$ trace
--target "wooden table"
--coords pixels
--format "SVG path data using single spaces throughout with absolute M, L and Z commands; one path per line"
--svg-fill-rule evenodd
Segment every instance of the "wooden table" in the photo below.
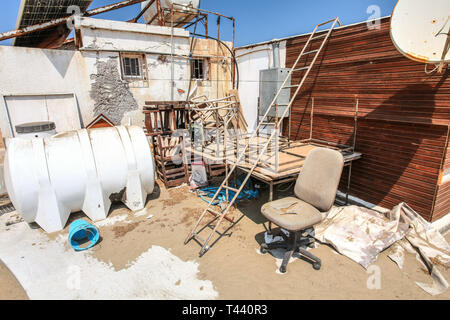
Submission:
M 349 191 L 350 187 L 352 167 L 353 161 L 360 159 L 363 155 L 359 152 L 355 152 L 352 147 L 327 142 L 313 139 L 307 139 L 309 140 L 295 141 L 283 144 L 278 153 L 278 161 L 277 166 L 272 165 L 274 164 L 273 156 L 265 156 L 262 162 L 267 164 L 262 164 L 253 170 L 252 177 L 259 181 L 269 185 L 269 201 L 273 201 L 274 186 L 296 180 L 306 158 L 310 151 L 318 147 L 324 147 L 334 149 L 340 151 L 344 158 L 344 166 L 349 167 L 346 194 L 346 202 L 348 202 Z M 223 157 L 218 157 L 214 155 L 215 147 L 201 151 L 192 149 L 190 150 L 198 156 L 202 156 L 206 161 L 220 162 L 224 161 Z M 256 159 L 257 156 L 255 152 L 252 156 L 246 155 L 245 159 L 238 164 L 239 169 L 247 173 L 252 169 L 252 158 Z M 233 151 L 228 150 L 228 165 L 233 164 L 236 159 Z
M 273 201 L 274 186 L 285 183 L 297 180 L 298 175 L 309 152 L 318 147 L 331 147 L 326 145 L 321 145 L 318 143 L 305 143 L 281 150 L 279 154 L 279 170 L 276 172 L 267 168 L 259 167 L 254 170 L 251 177 L 269 185 L 269 201 Z M 360 159 L 363 155 L 361 153 L 348 150 L 344 148 L 333 148 L 340 150 L 344 158 L 344 166 L 349 167 L 346 195 L 346 202 L 348 202 L 348 198 L 351 179 L 351 170 L 353 161 Z M 252 167 L 248 164 L 238 166 L 240 170 L 248 173 Z

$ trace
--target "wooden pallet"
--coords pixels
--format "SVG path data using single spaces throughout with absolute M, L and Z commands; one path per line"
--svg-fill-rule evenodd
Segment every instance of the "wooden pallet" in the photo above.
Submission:
M 152 145 L 157 174 L 164 184 L 166 188 L 175 187 L 189 182 L 189 174 L 183 140 L 185 138 L 181 135 L 174 135 L 178 130 L 187 128 L 189 122 L 188 111 L 184 102 L 176 101 L 147 101 L 144 109 L 146 133 L 150 138 Z

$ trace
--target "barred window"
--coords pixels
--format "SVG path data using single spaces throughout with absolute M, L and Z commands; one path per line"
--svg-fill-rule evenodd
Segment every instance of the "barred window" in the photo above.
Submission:
M 206 79 L 205 72 L 206 71 L 205 66 L 205 60 L 203 59 L 192 59 L 191 62 L 191 79 L 205 80 Z
M 121 53 L 121 59 L 122 75 L 123 79 L 136 80 L 146 80 L 147 78 L 146 71 L 145 55 L 139 54 Z

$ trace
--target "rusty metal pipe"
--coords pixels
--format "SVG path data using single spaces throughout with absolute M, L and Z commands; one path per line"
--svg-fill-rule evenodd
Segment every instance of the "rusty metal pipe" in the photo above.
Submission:
M 66 23 L 72 16 L 68 16 L 61 18 L 55 19 L 50 21 L 35 25 L 26 27 L 21 29 L 13 30 L 6 32 L 0 34 L 0 41 L 25 35 L 50 28 L 59 25 Z M 125 0 L 120 2 L 113 4 L 101 7 L 87 11 L 83 16 L 88 17 L 96 15 L 118 9 L 128 6 L 143 2 L 144 0 Z
M 145 14 L 145 13 L 156 0 L 151 0 L 146 6 L 145 8 L 141 10 L 141 12 L 133 19 L 129 21 L 131 22 L 137 22 L 142 15 Z

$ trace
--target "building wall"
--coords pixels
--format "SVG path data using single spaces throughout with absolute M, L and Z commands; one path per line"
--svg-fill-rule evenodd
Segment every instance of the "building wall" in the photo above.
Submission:
M 66 93 L 74 93 L 76 97 L 82 124 L 86 125 L 102 112 L 116 124 L 131 124 L 145 126 L 142 110 L 146 100 L 187 100 L 190 77 L 190 68 L 189 57 L 190 43 L 189 32 L 175 28 L 172 42 L 171 28 L 88 18 L 76 18 L 75 23 L 78 47 L 77 51 L 0 46 L 0 60 L 4 62 L 0 68 L 0 95 L 46 95 Z M 209 56 L 219 53 L 228 58 L 212 60 L 212 78 L 222 77 L 219 87 L 212 85 L 202 87 L 199 92 L 213 98 L 231 90 L 231 63 L 229 52 L 217 47 L 216 41 L 203 39 L 201 48 L 207 51 Z M 124 80 L 121 71 L 120 53 L 143 53 L 148 78 L 144 80 Z M 5 138 L 11 136 L 6 110 L 4 106 L 0 111 L 0 128 Z M 174 66 L 172 75 L 171 53 L 173 53 Z M 171 87 L 172 77 L 174 82 L 173 91 Z M 218 76 L 216 65 L 220 66 Z M 171 46 L 173 42 L 174 47 L 172 52 Z
M 189 75 L 189 63 L 187 59 L 179 56 L 188 56 L 189 50 L 189 32 L 176 28 L 172 38 L 171 28 L 165 27 L 88 18 L 76 18 L 75 23 L 75 28 L 78 32 L 76 41 L 88 67 L 90 92 L 90 97 L 93 103 L 93 118 L 102 112 L 116 124 L 127 124 L 144 125 L 142 110 L 146 100 L 184 100 L 186 96 L 185 92 L 189 86 L 186 80 Z M 136 53 L 145 55 L 145 63 L 147 76 L 147 80 L 124 80 L 122 76 L 120 56 L 121 53 Z M 174 67 L 172 76 L 171 54 L 174 54 L 173 61 Z M 171 85 L 172 77 L 174 82 L 173 89 Z
M 440 177 L 438 181 L 437 191 L 436 196 L 433 212 L 433 221 L 449 213 L 450 201 L 450 125 L 447 134 L 447 147 L 443 161 Z
M 355 107 L 356 100 L 359 99 L 357 126 L 356 150 L 363 153 L 363 158 L 354 163 L 351 184 L 351 194 L 371 203 L 389 208 L 403 201 L 410 205 L 429 221 L 434 220 L 450 211 L 448 192 L 448 183 L 438 186 L 443 167 L 443 158 L 447 150 L 448 127 L 450 122 L 450 84 L 448 73 L 428 75 L 424 73 L 424 64 L 414 62 L 406 58 L 396 50 L 389 36 L 390 24 L 389 18 L 383 18 L 380 29 L 368 30 L 365 23 L 337 29 L 333 33 L 293 106 L 291 124 L 291 139 L 309 138 L 311 105 L 314 97 L 313 138 L 351 145 L 353 140 Z M 291 67 L 307 40 L 307 35 L 288 39 L 287 44 L 287 65 Z M 316 49 L 321 42 L 317 39 L 310 49 Z M 298 73 L 292 83 L 298 83 L 300 78 Z M 448 168 L 448 159 L 445 163 Z
M 207 80 L 193 80 L 191 83 L 191 96 L 198 96 L 205 95 L 211 99 L 220 98 L 226 96 L 232 88 L 232 60 L 230 51 L 223 45 L 216 41 L 207 39 L 191 38 L 192 44 L 193 57 L 203 59 L 207 62 L 208 66 L 207 69 L 208 76 Z M 224 42 L 227 47 L 233 51 L 232 42 Z
M 245 47 L 237 48 L 235 53 L 239 70 L 239 94 L 244 116 L 248 124 L 249 132 L 255 129 L 257 125 L 257 120 L 259 89 L 259 85 L 260 71 L 273 67 L 273 52 L 271 43 L 265 43 Z M 285 68 L 286 46 L 286 41 L 280 41 L 280 66 Z
M 91 100 L 89 94 L 90 89 L 89 80 L 89 69 L 86 62 L 81 53 L 73 51 L 51 50 L 46 50 L 31 48 L 0 46 L 0 60 L 3 62 L 0 68 L 0 94 L 5 96 L 12 95 L 39 95 L 46 94 L 48 95 L 66 93 L 75 93 L 83 122 L 87 124 L 92 117 Z M 0 107 L 0 128 L 4 138 L 11 137 L 9 124 L 5 106 Z
M 146 57 L 148 81 L 127 81 L 131 93 L 135 101 L 107 103 L 113 110 L 106 115 L 114 121 L 118 114 L 123 115 L 121 122 L 126 124 L 130 122 L 144 126 L 142 108 L 146 101 L 156 100 L 161 101 L 173 100 L 178 101 L 188 100 L 192 96 L 204 95 L 208 98 L 212 99 L 224 96 L 232 87 L 231 76 L 232 72 L 231 53 L 221 45 L 214 40 L 204 39 L 195 39 L 192 46 L 188 31 L 178 28 L 171 29 L 167 27 L 85 18 L 79 18 L 75 23 L 75 27 L 80 30 L 81 45 L 79 49 L 90 62 L 90 66 L 97 65 L 98 61 L 104 62 L 106 58 L 111 64 L 114 59 L 120 71 L 120 52 L 143 53 Z M 208 64 L 209 78 L 205 81 L 191 81 L 191 72 L 189 56 L 191 48 L 193 52 L 193 57 L 207 59 Z M 95 104 L 102 104 L 103 97 Z M 90 74 L 95 74 L 99 72 L 98 68 Z M 99 93 L 103 90 L 103 86 L 99 85 Z M 227 45 L 232 49 L 232 44 L 228 42 Z M 116 83 L 120 88 L 119 79 Z M 123 113 L 121 109 L 125 109 Z

